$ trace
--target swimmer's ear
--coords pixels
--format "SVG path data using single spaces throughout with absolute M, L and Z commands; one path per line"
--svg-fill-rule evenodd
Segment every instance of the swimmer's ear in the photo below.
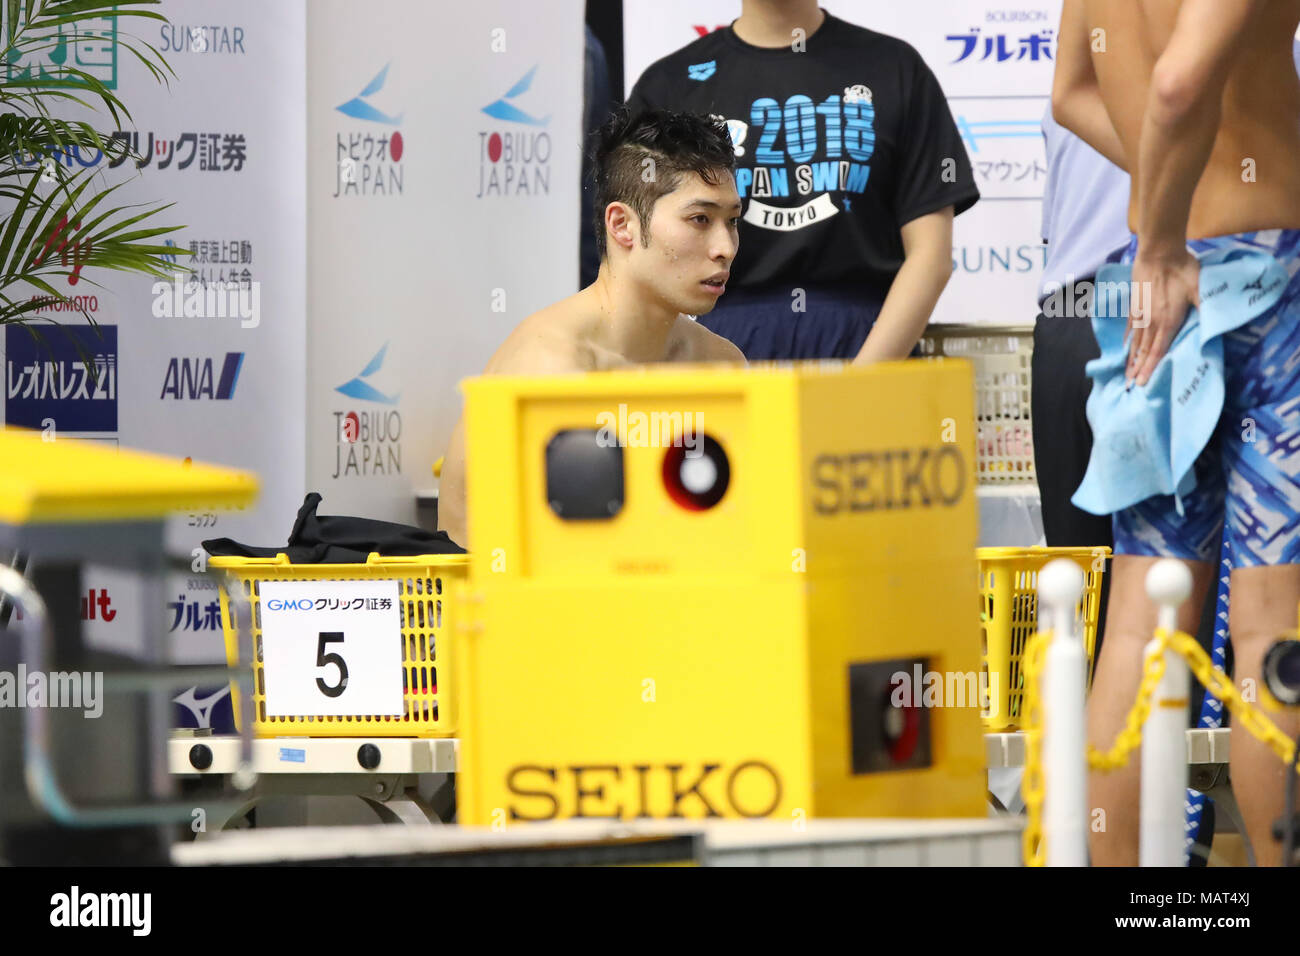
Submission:
M 638 241 L 640 224 L 637 215 L 627 204 L 620 202 L 611 202 L 606 207 L 604 219 L 608 242 L 616 244 L 625 249 L 630 249 Z

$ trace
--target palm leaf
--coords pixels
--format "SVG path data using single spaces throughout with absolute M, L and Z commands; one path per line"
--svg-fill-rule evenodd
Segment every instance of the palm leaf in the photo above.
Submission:
M 101 34 L 91 28 L 107 17 L 132 17 L 168 22 L 162 13 L 142 8 L 158 6 L 160 0 L 0 0 L 4 64 L 20 64 L 0 74 L 0 198 L 8 208 L 8 217 L 0 223 L 0 324 L 18 323 L 40 338 L 34 322 L 58 323 L 40 313 L 52 304 L 73 302 L 63 290 L 74 281 L 98 288 L 103 286 L 81 270 L 99 268 L 163 278 L 191 271 L 163 259 L 181 252 L 177 247 L 156 244 L 158 239 L 185 227 L 158 224 L 156 217 L 172 205 L 141 204 L 111 205 L 107 200 L 123 183 L 92 191 L 92 179 L 103 170 L 68 171 L 59 161 L 74 149 L 97 149 L 112 163 L 144 159 L 130 144 L 96 129 L 91 123 L 57 117 L 55 111 L 72 104 L 106 113 L 118 130 L 132 117 L 124 101 L 98 77 L 74 65 L 60 64 L 45 75 L 22 62 Z M 115 31 L 116 46 L 129 52 L 164 85 L 175 73 L 156 47 Z M 55 170 L 53 186 L 45 195 L 38 189 L 48 167 Z M 14 298 L 12 289 L 34 289 L 38 296 Z M 94 319 L 83 309 L 75 310 L 94 326 Z

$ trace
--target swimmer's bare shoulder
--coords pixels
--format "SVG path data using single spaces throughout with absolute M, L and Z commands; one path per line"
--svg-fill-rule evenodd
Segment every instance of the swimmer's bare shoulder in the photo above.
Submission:
M 483 374 L 559 374 L 595 369 L 597 365 L 593 351 L 584 340 L 585 311 L 575 295 L 529 316 L 510 334 L 487 364 Z
M 676 348 L 671 348 L 667 360 L 675 362 L 719 362 L 744 366 L 747 362 L 741 350 L 730 341 L 712 332 L 694 320 L 681 315 L 674 330 Z
M 582 341 L 583 310 L 575 295 L 525 318 L 505 340 L 486 365 L 483 375 L 554 375 L 592 370 L 598 366 L 594 350 Z M 438 525 L 453 541 L 469 549 L 465 502 L 465 448 L 464 419 L 463 415 L 454 428 L 445 457 L 440 482 Z

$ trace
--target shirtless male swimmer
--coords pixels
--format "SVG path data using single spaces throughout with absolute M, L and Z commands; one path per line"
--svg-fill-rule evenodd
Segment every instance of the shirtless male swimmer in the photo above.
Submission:
M 484 374 L 558 374 L 663 362 L 727 362 L 743 365 L 746 361 L 738 348 L 686 316 L 708 314 L 722 294 L 738 248 L 738 225 L 742 207 L 734 181 L 734 153 L 726 127 L 699 115 L 656 110 L 634 115 L 622 110 L 602 128 L 596 154 L 596 233 L 601 262 L 596 282 L 576 294 L 523 320 L 490 360 Z M 466 454 L 463 417 L 454 430 L 443 467 L 439 505 L 439 528 L 468 550 L 464 476 Z
M 1177 513 L 1172 495 L 1152 497 L 1114 513 L 1115 552 L 1106 633 L 1089 702 L 1088 737 L 1094 747 L 1107 747 L 1121 728 L 1140 683 L 1144 648 L 1156 626 L 1156 608 L 1144 594 L 1145 573 L 1161 556 L 1182 559 L 1193 573 L 1193 593 L 1180 610 L 1179 629 L 1195 634 L 1207 589 L 1215 579 L 1223 523 L 1232 561 L 1230 623 L 1237 687 L 1249 680 L 1262 687 L 1261 663 L 1268 646 L 1296 624 L 1300 587 L 1300 462 L 1292 450 L 1300 431 L 1300 221 L 1300 87 L 1291 51 L 1300 15 L 1300 0 L 1065 0 L 1053 100 L 1055 118 L 1132 175 L 1129 228 L 1137 233 L 1125 256 L 1147 305 L 1139 322 L 1130 317 L 1127 378 L 1144 388 L 1199 295 L 1199 257 L 1227 249 L 1268 254 L 1291 276 L 1278 304 L 1223 337 L 1225 399 L 1218 429 L 1195 465 L 1196 486 Z M 1269 828 L 1283 812 L 1284 765 L 1242 728 L 1233 727 L 1230 776 L 1258 864 L 1278 865 L 1281 851 Z M 1089 808 L 1105 810 L 1105 831 L 1090 833 L 1093 865 L 1135 865 L 1138 861 L 1140 771 L 1136 752 L 1122 771 L 1091 776 Z M 1273 715 L 1284 732 L 1294 738 L 1300 723 L 1294 716 Z

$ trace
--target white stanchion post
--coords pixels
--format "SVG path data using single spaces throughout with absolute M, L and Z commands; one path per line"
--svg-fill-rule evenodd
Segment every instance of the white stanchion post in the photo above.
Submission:
M 1153 696 L 1150 713 L 1142 734 L 1140 790 L 1140 843 L 1139 862 L 1141 866 L 1181 867 L 1185 865 L 1184 803 L 1188 778 L 1186 738 L 1190 672 L 1179 655 L 1168 649 L 1164 654 L 1165 670 Z M 1147 595 L 1158 605 L 1158 626 L 1172 632 L 1177 629 L 1177 610 L 1192 592 L 1192 577 L 1187 567 L 1179 560 L 1165 559 L 1156 563 L 1149 571 L 1146 580 Z M 1154 639 L 1146 646 L 1145 656 L 1152 654 L 1158 645 Z
M 1053 638 L 1045 656 L 1042 690 L 1044 799 L 1043 822 L 1048 867 L 1087 866 L 1087 791 L 1085 713 L 1086 657 L 1076 619 L 1076 607 L 1081 600 L 1085 581 L 1082 569 L 1073 561 L 1060 559 L 1048 563 L 1038 574 L 1039 630 L 1053 630 Z

